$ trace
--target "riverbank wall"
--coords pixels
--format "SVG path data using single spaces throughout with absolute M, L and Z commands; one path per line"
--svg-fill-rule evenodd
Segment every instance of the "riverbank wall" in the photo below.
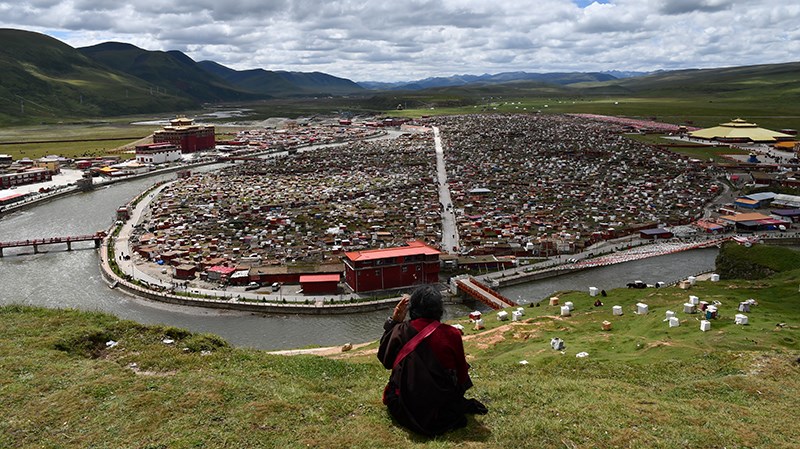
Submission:
M 527 273 L 525 272 L 499 276 L 491 279 L 492 286 L 501 288 L 530 282 L 574 273 L 584 270 L 586 268 L 558 268 L 554 269 L 546 269 Z
M 84 192 L 75 185 L 70 188 L 62 189 L 58 191 L 42 195 L 27 201 L 25 200 L 0 208 L 0 215 L 22 210 L 54 200 L 66 196 Z M 96 185 L 95 188 L 111 185 L 116 183 L 130 181 L 139 179 L 202 166 L 218 163 L 217 161 L 205 161 L 203 162 L 159 169 L 144 173 L 127 176 L 122 178 L 110 179 Z
M 56 192 L 49 193 L 44 196 L 39 197 L 29 200 L 23 200 L 19 202 L 13 203 L 4 207 L 0 207 L 0 216 L 16 211 L 25 209 L 63 197 L 81 192 L 79 188 L 75 186 L 70 188 L 62 189 Z

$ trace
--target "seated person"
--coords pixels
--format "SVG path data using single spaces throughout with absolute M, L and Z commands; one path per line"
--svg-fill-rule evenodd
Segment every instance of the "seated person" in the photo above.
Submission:
M 381 339 L 378 356 L 385 368 L 393 370 L 382 400 L 397 422 L 409 429 L 424 435 L 438 435 L 467 425 L 465 413 L 486 413 L 486 407 L 475 399 L 468 400 L 464 398 L 464 392 L 472 386 L 464 353 L 460 330 L 440 322 L 443 312 L 442 294 L 432 285 L 423 285 L 414 290 L 409 298 L 406 294 L 397 305 L 392 316 L 384 325 L 385 332 Z M 407 311 L 411 320 L 405 321 Z

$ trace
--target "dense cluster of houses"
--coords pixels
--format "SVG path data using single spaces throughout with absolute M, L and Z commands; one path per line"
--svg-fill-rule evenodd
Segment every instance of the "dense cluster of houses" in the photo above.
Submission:
M 358 124 L 354 125 L 348 120 L 346 124 L 335 123 L 312 125 L 308 123 L 293 121 L 288 121 L 279 126 L 241 131 L 232 139 L 218 142 L 223 146 L 247 148 L 259 150 L 276 149 L 292 149 L 310 145 L 329 144 L 352 140 L 358 140 L 380 135 L 381 131 L 372 127 L 362 126 Z
M 542 255 L 573 252 L 587 243 L 653 227 L 657 224 L 685 224 L 699 217 L 716 190 L 712 172 L 703 166 L 622 137 L 623 124 L 597 121 L 585 118 L 550 115 L 474 115 L 429 119 L 441 128 L 453 207 L 456 212 L 462 248 L 474 249 L 473 254 L 532 253 Z
M 456 212 L 461 250 L 485 265 L 506 266 L 496 255 L 542 255 L 576 251 L 592 241 L 655 227 L 657 223 L 680 224 L 695 220 L 714 193 L 712 175 L 707 169 L 621 137 L 621 126 L 577 117 L 483 115 L 430 119 L 422 124 L 437 124 L 441 131 L 453 204 L 439 203 L 433 140 L 430 132 L 410 132 L 396 139 L 360 141 L 274 158 L 242 161 L 217 172 L 194 175 L 167 188 L 154 203 L 146 220 L 136 229 L 137 251 L 146 257 L 173 266 L 176 278 L 190 279 L 200 275 L 210 281 L 237 283 L 299 282 L 301 276 L 343 274 L 349 265 L 354 271 L 361 252 L 402 247 L 411 239 L 434 251 L 441 250 L 441 212 L 448 207 Z M 298 127 L 293 130 L 267 130 L 242 132 L 237 139 L 266 147 L 321 142 L 342 132 L 350 136 L 363 134 L 363 127 Z M 423 264 L 407 267 L 409 279 L 417 281 L 433 271 Z M 362 271 L 373 280 L 383 278 L 377 269 Z M 347 278 L 355 291 L 358 278 Z M 394 268 L 404 265 L 400 257 Z
M 136 231 L 137 251 L 145 257 L 175 266 L 177 277 L 191 278 L 197 273 L 204 273 L 212 281 L 224 278 L 231 282 L 291 282 L 306 274 L 342 273 L 343 265 L 339 258 L 344 252 L 362 249 L 399 246 L 412 239 L 436 245 L 440 226 L 438 195 L 433 181 L 434 157 L 431 134 L 407 134 L 396 139 L 352 143 L 295 154 L 289 157 L 244 161 L 215 172 L 194 175 L 166 188 L 152 205 L 149 215 Z

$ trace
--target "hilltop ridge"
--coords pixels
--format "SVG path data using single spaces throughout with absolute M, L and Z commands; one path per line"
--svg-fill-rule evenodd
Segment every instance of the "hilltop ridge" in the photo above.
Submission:
M 235 70 L 213 61 L 196 62 L 180 51 L 149 51 L 122 42 L 108 42 L 77 49 L 46 35 L 22 30 L 2 29 L 0 35 L 5 45 L 0 50 L 0 69 L 4 74 L 0 89 L 0 124 L 8 125 L 78 121 L 91 118 L 197 110 L 209 105 L 253 108 L 258 119 L 276 116 L 377 114 L 409 108 L 429 112 L 474 113 L 497 107 L 491 103 L 500 99 L 501 109 L 508 99 L 527 100 L 517 112 L 584 112 L 643 117 L 676 113 L 675 119 L 716 120 L 718 116 L 783 117 L 793 126 L 800 101 L 800 62 L 734 67 L 653 72 L 649 74 L 612 72 L 532 73 L 521 71 L 494 74 L 436 77 L 404 83 L 363 83 L 369 90 L 348 79 L 318 72 L 311 73 L 261 69 Z

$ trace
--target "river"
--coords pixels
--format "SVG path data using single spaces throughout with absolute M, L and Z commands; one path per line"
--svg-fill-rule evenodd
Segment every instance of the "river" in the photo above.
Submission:
M 104 312 L 146 324 L 163 324 L 185 328 L 192 331 L 218 334 L 235 346 L 273 350 L 315 346 L 330 346 L 369 341 L 379 338 L 383 321 L 390 311 L 329 316 L 263 315 L 168 305 L 136 298 L 109 288 L 99 271 L 97 250 L 89 242 L 74 245 L 75 250 L 68 252 L 54 245 L 49 252 L 33 254 L 31 249 L 5 249 L 6 257 L 0 258 L 0 304 L 22 304 L 58 308 L 71 308 Z M 105 186 L 96 191 L 69 196 L 0 217 L 0 241 L 20 240 L 93 233 L 111 226 L 116 209 L 159 180 L 175 178 L 174 173 Z M 713 268 L 716 249 L 686 252 L 601 268 L 502 289 L 503 294 L 524 304 L 543 298 L 557 291 L 571 289 L 587 291 L 592 286 L 608 290 L 638 279 L 651 283 L 659 281 L 669 282 Z M 486 311 L 483 306 L 471 304 L 448 306 L 445 318 L 466 315 L 473 307 Z M 211 166 L 201 170 L 209 170 L 217 167 Z

